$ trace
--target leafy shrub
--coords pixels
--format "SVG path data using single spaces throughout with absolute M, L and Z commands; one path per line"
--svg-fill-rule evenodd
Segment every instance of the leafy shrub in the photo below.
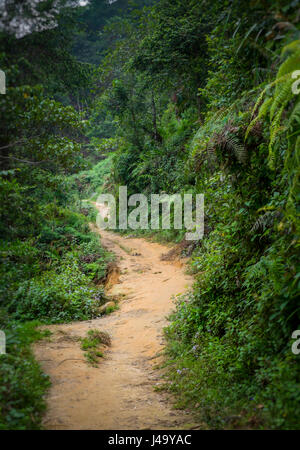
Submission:
M 29 323 L 4 325 L 4 329 L 6 333 L 7 353 L 0 356 L 0 377 L 1 381 L 0 392 L 0 429 L 16 429 L 20 430 L 25 429 L 39 429 L 41 425 L 41 415 L 45 408 L 44 394 L 50 385 L 48 377 L 44 375 L 39 365 L 34 358 L 30 346 L 35 341 L 45 336 L 45 333 L 36 330 L 38 323 L 37 321 Z
M 90 284 L 90 280 L 80 271 L 78 266 L 75 261 L 71 262 L 63 266 L 59 273 L 56 271 L 48 271 L 43 273 L 42 276 L 20 283 L 18 290 L 15 293 L 9 306 L 9 310 L 17 320 L 31 320 L 37 318 L 44 321 L 59 322 L 73 320 L 84 320 L 96 316 L 97 312 L 97 307 L 103 303 L 104 296 L 102 288 L 96 288 Z
M 178 301 L 176 311 L 167 330 L 171 389 L 178 394 L 180 405 L 194 404 L 199 415 L 214 427 L 262 427 L 293 429 L 299 427 L 299 362 L 291 350 L 291 333 L 299 327 L 299 266 L 297 194 L 299 186 L 296 181 L 299 169 L 297 158 L 296 108 L 299 102 L 286 88 L 291 86 L 290 72 L 288 70 L 282 91 L 276 88 L 271 100 L 277 118 L 264 119 L 262 130 L 251 137 L 247 135 L 244 119 L 251 120 L 244 110 L 240 115 L 243 119 L 238 128 L 245 136 L 245 145 L 251 144 L 252 150 L 244 161 L 239 161 L 232 145 L 225 145 L 233 128 L 228 122 L 228 111 L 223 111 L 219 122 L 210 117 L 192 141 L 190 150 L 192 158 L 202 157 L 195 191 L 206 193 L 206 233 L 203 240 L 193 254 L 191 266 L 196 278 L 193 294 Z M 262 105 L 256 120 L 252 118 L 250 129 L 269 112 Z M 279 84 L 280 74 L 287 64 L 288 58 L 279 69 L 277 78 L 268 88 Z M 205 164 L 209 159 L 209 144 L 214 152 L 214 164 Z M 285 97 L 284 102 L 277 112 L 278 98 Z M 199 138 L 213 131 L 204 144 Z M 236 125 L 240 122 L 235 118 L 231 107 L 230 114 Z

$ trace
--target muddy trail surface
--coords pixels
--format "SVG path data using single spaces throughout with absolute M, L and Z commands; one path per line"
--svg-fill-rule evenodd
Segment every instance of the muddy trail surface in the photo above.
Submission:
M 187 429 L 197 427 L 187 412 L 173 408 L 173 399 L 167 394 L 154 389 L 161 384 L 161 371 L 154 367 L 163 360 L 161 354 L 164 347 L 163 328 L 167 323 L 166 317 L 174 308 L 172 297 L 185 291 L 191 286 L 193 280 L 185 271 L 185 267 L 182 261 L 164 261 L 161 256 L 169 252 L 171 248 L 139 238 L 127 238 L 105 230 L 100 230 L 102 246 L 116 254 L 118 268 L 112 271 L 108 279 L 107 294 L 120 297 L 119 309 L 113 313 L 88 321 L 46 326 L 52 333 L 49 341 L 43 340 L 35 345 L 34 352 L 44 371 L 50 376 L 52 384 L 46 400 L 48 406 L 42 425 L 47 429 L 97 429 L 128 430 L 151 429 Z M 79 339 L 85 337 L 90 328 L 108 332 L 111 338 L 111 346 L 107 348 L 97 367 L 92 367 L 86 363 Z M 94 232 L 99 231 L 94 225 Z

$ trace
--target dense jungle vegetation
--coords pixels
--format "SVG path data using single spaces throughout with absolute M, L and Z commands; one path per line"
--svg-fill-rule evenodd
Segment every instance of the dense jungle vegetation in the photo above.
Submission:
M 101 285 L 112 257 L 102 248 L 97 237 L 89 231 L 88 222 L 96 219 L 93 209 L 84 199 L 97 197 L 100 192 L 118 193 L 119 186 L 127 185 L 129 193 L 205 194 L 205 237 L 185 248 L 195 280 L 193 291 L 179 298 L 165 334 L 167 339 L 167 389 L 173 392 L 180 407 L 188 407 L 211 428 L 259 428 L 296 429 L 300 424 L 299 355 L 292 353 L 292 332 L 300 328 L 299 301 L 299 275 L 300 61 L 299 0 L 119 0 L 111 2 L 91 0 L 85 7 L 74 1 L 41 2 L 38 11 L 31 1 L 21 2 L 5 1 L 5 13 L 0 20 L 0 68 L 6 73 L 7 91 L 0 98 L 1 121 L 0 128 L 1 293 L 0 326 L 7 336 L 7 354 L 0 356 L 0 429 L 39 428 L 44 405 L 43 396 L 50 383 L 34 359 L 30 348 L 31 342 L 47 336 L 36 328 L 40 323 L 56 323 L 95 317 L 99 306 L 105 301 Z M 185 230 L 138 231 L 161 240 L 184 244 Z

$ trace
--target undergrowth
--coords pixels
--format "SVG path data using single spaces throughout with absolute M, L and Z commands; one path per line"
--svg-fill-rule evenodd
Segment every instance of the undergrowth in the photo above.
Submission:
M 89 217 L 49 203 L 44 208 L 44 223 L 38 235 L 27 239 L 3 240 L 0 247 L 1 262 L 0 269 L 1 276 L 0 289 L 2 300 L 1 306 L 0 327 L 6 334 L 7 346 L 7 353 L 0 356 L 1 361 L 0 372 L 1 385 L 0 390 L 0 429 L 38 429 L 41 425 L 41 416 L 45 408 L 44 395 L 50 384 L 33 355 L 30 346 L 34 341 L 43 337 L 45 333 L 37 330 L 37 326 L 42 323 L 60 323 L 76 320 L 85 320 L 99 316 L 99 307 L 107 301 L 101 283 L 105 282 L 107 265 L 113 256 L 101 247 L 99 237 L 90 231 L 87 221 Z
M 111 342 L 110 336 L 105 332 L 100 331 L 96 329 L 92 329 L 87 332 L 87 336 L 81 339 L 81 348 L 84 352 L 84 355 L 88 363 L 89 364 L 94 367 L 97 367 L 100 358 L 104 357 L 103 351 L 98 348 L 102 345 L 106 346 L 110 346 Z

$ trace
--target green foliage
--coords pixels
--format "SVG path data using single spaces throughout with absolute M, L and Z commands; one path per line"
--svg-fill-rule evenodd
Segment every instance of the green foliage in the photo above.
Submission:
M 297 428 L 299 424 L 299 366 L 297 358 L 291 351 L 291 335 L 299 326 L 299 308 L 297 302 L 299 287 L 299 95 L 294 94 L 292 73 L 299 68 L 295 5 L 288 1 L 268 2 L 258 1 L 250 2 L 173 2 L 165 0 L 145 12 L 136 25 L 136 18 L 130 18 L 124 23 L 120 40 L 112 46 L 99 71 L 101 105 L 108 110 L 106 118 L 113 116 L 116 136 L 122 136 L 122 141 L 114 156 L 110 182 L 104 187 L 115 194 L 120 185 L 127 185 L 129 193 L 142 192 L 147 195 L 156 192 L 205 194 L 205 233 L 203 241 L 195 243 L 191 263 L 196 282 L 191 293 L 179 301 L 167 330 L 170 389 L 177 394 L 180 406 L 194 406 L 201 419 L 218 428 L 250 427 L 255 428 Z M 177 241 L 184 237 L 184 231 L 164 230 L 156 232 L 140 230 L 136 234 Z
M 267 85 L 260 95 L 255 105 L 253 112 L 255 112 L 263 99 L 264 95 L 273 88 L 273 95 L 269 96 L 259 108 L 257 115 L 252 121 L 249 126 L 246 134 L 246 138 L 257 121 L 262 120 L 269 112 L 270 124 L 269 153 L 269 162 L 272 169 L 275 166 L 276 152 L 279 148 L 279 141 L 278 137 L 286 132 L 286 127 L 292 138 L 299 129 L 299 96 L 293 90 L 293 85 L 295 81 L 293 74 L 300 65 L 300 39 L 287 46 L 282 51 L 282 56 L 288 55 L 284 62 L 280 66 L 276 79 L 271 83 Z M 282 117 L 289 104 L 292 104 L 289 114 L 289 119 L 286 124 L 282 124 Z M 295 146 L 295 136 L 290 143 L 290 147 Z M 287 151 L 287 157 L 292 156 Z
M 19 320 L 31 320 L 35 317 L 45 321 L 58 322 L 73 320 L 84 320 L 95 317 L 97 313 L 97 308 L 103 300 L 103 291 L 92 287 L 85 275 L 81 273 L 76 263 L 70 261 L 66 266 L 61 268 L 59 274 L 55 271 L 50 271 L 44 272 L 42 276 L 20 284 L 18 289 L 8 306 L 9 312 L 13 313 L 13 317 Z
M 94 367 L 97 367 L 98 363 L 98 358 L 104 357 L 102 351 L 99 351 L 99 347 L 101 344 L 107 346 L 111 345 L 111 340 L 109 335 L 105 332 L 100 331 L 96 329 L 92 329 L 88 331 L 88 332 L 86 337 L 81 339 L 81 348 L 84 352 L 85 357 L 88 363 Z
M 9 323 L 1 317 L 1 327 L 6 332 L 7 352 L 5 355 L 0 355 L 1 364 L 0 369 L 1 388 L 0 389 L 0 430 L 23 429 L 39 429 L 41 425 L 41 415 L 45 410 L 45 405 L 44 396 L 47 389 L 50 385 L 48 377 L 44 375 L 39 365 L 35 360 L 31 350 L 30 345 L 37 340 L 47 336 L 44 332 L 35 330 L 39 322 L 30 322 L 22 324 L 18 324 L 14 321 Z
M 100 161 L 89 170 L 83 171 L 78 174 L 73 175 L 71 178 L 71 189 L 73 190 L 75 198 L 77 195 L 79 203 L 84 199 L 90 198 L 91 196 L 93 200 L 97 200 L 97 196 L 100 194 L 104 187 L 110 183 L 110 174 L 114 156 L 114 152 L 108 154 L 105 158 Z M 93 208 L 86 203 L 84 205 L 85 208 Z
M 86 155 L 95 144 L 90 145 L 86 134 L 89 126 L 86 108 L 90 99 L 89 90 L 93 69 L 91 65 L 78 62 L 70 52 L 73 36 L 78 25 L 74 20 L 78 13 L 78 8 L 60 9 L 61 5 L 69 2 L 61 1 L 53 11 L 52 2 L 42 2 L 32 17 L 27 17 L 35 7 L 28 4 L 26 8 L 6 1 L 8 13 L 1 23 L 0 44 L 0 67 L 5 71 L 7 83 L 6 94 L 0 96 L 1 123 L 0 128 L 0 230 L 2 239 L 0 247 L 0 262 L 1 328 L 6 331 L 8 346 L 6 355 L 1 355 L 0 428 L 36 429 L 41 427 L 41 415 L 45 407 L 43 397 L 49 383 L 34 358 L 29 345 L 42 335 L 35 330 L 37 318 L 43 323 L 83 320 L 98 315 L 97 308 L 105 301 L 103 288 L 95 285 L 105 280 L 107 263 L 111 257 L 102 248 L 98 239 L 90 230 L 88 224 L 89 211 L 86 216 L 72 210 L 76 201 L 69 176 L 87 167 Z M 25 30 L 20 26 L 25 20 L 28 25 L 22 38 L 18 39 L 13 35 Z M 51 19 L 47 12 L 49 7 L 54 15 Z
M 89 231 L 85 217 L 79 214 L 63 208 L 54 203 L 41 206 L 41 217 L 43 221 L 40 225 L 40 232 L 38 236 L 31 236 L 26 239 L 8 240 L 2 241 L 0 251 L 1 261 L 0 268 L 1 278 L 0 289 L 2 301 L 0 311 L 5 320 L 0 326 L 6 333 L 8 346 L 6 355 L 1 355 L 2 360 L 0 374 L 3 381 L 0 396 L 0 428 L 9 429 L 15 428 L 19 429 L 40 428 L 41 414 L 45 408 L 43 397 L 49 383 L 31 353 L 30 343 L 43 335 L 39 332 L 34 331 L 37 324 L 36 318 L 45 323 L 53 323 L 92 318 L 98 315 L 98 307 L 106 301 L 103 288 L 95 286 L 92 281 L 105 280 L 107 263 L 111 259 L 109 254 L 100 247 L 99 238 Z M 94 261 L 93 271 L 86 261 Z
M 89 231 L 85 217 L 81 215 L 59 207 L 55 204 L 48 204 L 43 206 L 44 224 L 38 237 L 24 242 L 16 241 L 13 246 L 9 246 L 5 241 L 1 250 L 3 277 L 3 297 L 11 314 L 19 320 L 28 320 L 38 318 L 42 320 L 60 322 L 74 319 L 81 320 L 95 316 L 97 308 L 104 300 L 103 290 L 92 286 L 91 282 L 104 280 L 106 276 L 106 267 L 110 257 L 108 253 L 101 248 L 98 238 Z
M 299 39 L 297 2 L 290 0 L 263 1 L 234 1 L 162 0 L 155 2 L 140 0 L 135 5 L 124 0 L 108 4 L 92 0 L 86 7 L 57 15 L 57 28 L 31 34 L 20 39 L 1 33 L 0 62 L 9 82 L 7 95 L 1 96 L 0 163 L 1 267 L 0 293 L 3 299 L 1 314 L 11 317 L 14 338 L 22 341 L 20 346 L 11 346 L 1 373 L 5 380 L 1 395 L 0 423 L 2 428 L 38 428 L 43 407 L 42 397 L 47 385 L 29 350 L 34 333 L 26 321 L 38 318 L 44 322 L 57 322 L 95 317 L 98 305 L 104 302 L 103 290 L 93 285 L 105 279 L 108 255 L 89 231 L 88 220 L 95 220 L 95 212 L 86 200 L 104 191 L 117 193 L 119 185 L 126 185 L 129 193 L 205 193 L 205 235 L 202 241 L 193 243 L 191 265 L 196 281 L 192 291 L 179 300 L 167 331 L 170 389 L 177 394 L 179 405 L 192 407 L 212 428 L 275 428 L 290 429 L 299 427 L 299 360 L 291 351 L 291 333 L 299 327 L 299 290 L 299 94 L 294 92 L 294 72 L 299 69 Z M 102 354 L 97 347 L 103 340 L 92 330 L 82 343 L 87 360 L 94 365 Z M 155 231 L 155 239 L 181 241 L 185 230 Z M 78 62 L 69 52 L 72 45 L 76 55 L 83 63 Z M 139 234 L 153 236 L 152 232 L 140 230 Z M 80 213 L 70 211 L 71 203 Z M 23 372 L 26 383 L 21 384 Z
M 191 145 L 191 163 L 196 160 L 198 165 L 197 191 L 206 193 L 206 236 L 192 257 L 192 268 L 197 280 L 193 293 L 178 301 L 177 309 L 167 330 L 171 389 L 178 394 L 180 406 L 186 406 L 192 402 L 199 416 L 215 427 L 247 427 L 298 428 L 299 424 L 299 366 L 296 355 L 291 353 L 291 336 L 293 331 L 299 327 L 300 313 L 298 303 L 299 284 L 297 196 L 300 188 L 295 181 L 299 168 L 296 145 L 297 127 L 292 129 L 292 135 L 288 136 L 290 131 L 285 126 L 277 136 L 272 134 L 273 125 L 266 119 L 263 131 L 253 126 L 264 119 L 264 113 L 247 128 L 246 123 L 249 113 L 240 111 L 241 123 L 231 107 L 229 111 L 208 118 Z M 280 114 L 284 113 L 286 124 L 294 113 L 293 107 L 299 98 L 289 94 L 279 108 Z M 245 161 L 238 160 L 241 147 L 236 148 L 228 140 L 231 132 L 241 136 L 238 142 L 244 142 L 241 135 L 245 134 Z M 268 155 L 267 146 L 270 135 L 272 144 L 278 151 L 277 166 L 271 165 L 271 172 L 267 164 Z M 268 105 L 274 116 L 277 106 L 276 97 L 272 97 Z M 282 99 L 287 92 L 283 84 L 276 94 Z M 241 166 L 235 164 L 230 154 L 232 150 Z M 261 184 L 253 190 L 254 183 L 261 179 Z M 249 143 L 257 148 L 249 153 Z M 277 81 L 282 73 L 282 65 L 278 70 Z M 260 104 L 263 95 L 259 95 L 256 105 Z M 212 150 L 214 154 L 213 162 L 209 156 Z M 287 164 L 288 158 L 292 158 L 293 164 Z M 215 172 L 220 167 L 221 173 Z

